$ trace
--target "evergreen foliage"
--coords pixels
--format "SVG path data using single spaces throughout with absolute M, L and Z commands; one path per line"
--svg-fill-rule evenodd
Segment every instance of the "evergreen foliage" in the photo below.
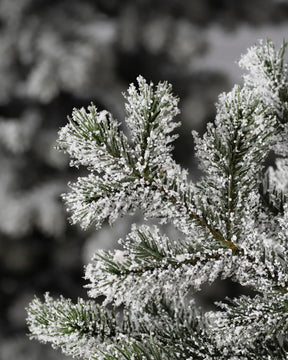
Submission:
M 126 95 L 126 122 L 130 133 L 127 137 L 120 129 L 118 122 L 106 111 L 98 112 L 93 104 L 87 109 L 75 109 L 69 123 L 59 131 L 59 148 L 72 156 L 71 166 L 85 165 L 89 170 L 89 175 L 70 184 L 71 192 L 63 196 L 71 215 L 71 221 L 86 228 L 93 223 L 99 228 L 107 219 L 111 225 L 117 218 L 141 209 L 146 219 L 158 219 L 160 224 L 172 223 L 181 235 L 180 239 L 171 239 L 156 225 L 133 226 L 127 238 L 120 241 L 123 250 L 108 251 L 98 250 L 84 272 L 92 301 L 78 300 L 77 305 L 63 298 L 54 301 L 47 293 L 43 302 L 36 297 L 28 308 L 28 322 L 32 338 L 60 347 L 65 354 L 87 359 L 181 360 L 204 359 L 287 359 L 288 293 L 288 279 L 287 258 L 288 253 L 287 158 L 288 153 L 287 136 L 288 77 L 284 43 L 278 51 L 270 40 L 254 46 L 241 58 L 240 65 L 247 70 L 242 87 L 236 86 L 228 93 L 222 94 L 219 98 L 215 123 L 209 125 L 202 139 L 194 132 L 197 156 L 204 175 L 196 185 L 190 182 L 186 171 L 181 169 L 172 158 L 172 142 L 175 138 L 174 131 L 178 124 L 173 118 L 179 113 L 177 105 L 178 101 L 171 93 L 171 86 L 164 82 L 155 87 L 138 76 L 138 88 L 131 84 Z M 218 303 L 219 310 L 202 313 L 191 296 L 204 284 L 214 282 L 218 277 L 230 279 L 255 291 L 255 296 L 243 295 L 236 299 Z M 274 168 L 265 169 L 265 161 L 272 152 L 278 157 Z

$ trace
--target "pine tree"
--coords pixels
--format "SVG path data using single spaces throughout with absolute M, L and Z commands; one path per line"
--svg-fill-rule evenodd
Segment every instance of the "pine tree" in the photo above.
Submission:
M 287 245 L 288 227 L 288 210 L 286 194 L 288 188 L 287 147 L 288 125 L 288 68 L 285 59 L 286 42 L 277 50 L 271 40 L 251 47 L 238 63 L 246 70 L 243 87 L 237 85 L 228 93 L 220 94 L 215 122 L 209 125 L 203 137 L 193 132 L 196 151 L 203 177 L 195 184 L 190 181 L 187 173 L 172 158 L 174 130 L 180 124 L 173 119 L 178 113 L 178 99 L 173 96 L 171 86 L 163 81 L 155 87 L 139 75 L 137 87 L 131 84 L 126 95 L 126 122 L 129 132 L 129 137 L 122 131 L 119 123 L 106 111 L 98 111 L 93 104 L 87 109 L 74 110 L 69 123 L 59 131 L 59 148 L 70 155 L 72 167 L 86 166 L 90 173 L 70 184 L 71 192 L 63 196 L 74 223 L 79 223 L 85 229 L 94 223 L 98 229 L 107 220 L 111 225 L 118 218 L 141 209 L 145 219 L 157 219 L 158 225 L 133 226 L 127 238 L 119 241 L 123 250 L 98 250 L 85 271 L 89 296 L 94 300 L 79 299 L 77 303 L 62 297 L 56 301 L 47 293 L 44 299 L 35 298 L 28 308 L 28 323 L 32 338 L 61 349 L 66 354 L 85 359 L 135 359 L 163 360 L 186 359 L 287 359 L 288 293 Z M 214 282 L 218 277 L 232 280 L 253 290 L 254 296 L 243 295 L 217 303 L 218 310 L 202 312 L 192 296 L 205 284 Z M 179 234 L 178 238 L 170 238 L 164 233 L 162 224 L 173 224 Z M 267 159 L 276 157 L 274 167 L 267 167 Z

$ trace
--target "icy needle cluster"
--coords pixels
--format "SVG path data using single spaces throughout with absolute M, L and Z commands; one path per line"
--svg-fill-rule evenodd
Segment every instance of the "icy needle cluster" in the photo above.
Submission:
M 195 185 L 188 180 L 187 174 L 172 158 L 174 131 L 178 124 L 174 118 L 179 112 L 177 105 L 178 101 L 171 93 L 171 86 L 165 82 L 155 85 L 138 76 L 138 86 L 131 84 L 126 95 L 126 124 L 130 134 L 124 134 L 119 123 L 106 111 L 99 112 L 93 104 L 87 109 L 74 110 L 69 123 L 59 131 L 59 148 L 70 155 L 72 166 L 86 165 L 90 174 L 70 184 L 71 191 L 63 196 L 71 215 L 71 223 L 79 223 L 84 229 L 94 223 L 98 228 L 106 221 L 112 223 L 119 217 L 141 210 L 146 219 L 156 219 L 161 224 L 172 223 L 181 235 L 179 239 L 168 237 L 158 225 L 132 226 L 131 233 L 119 242 L 122 248 L 114 251 L 100 250 L 95 253 L 90 264 L 86 268 L 85 277 L 88 282 L 90 301 L 78 300 L 77 305 L 64 298 L 53 300 L 47 293 L 43 301 L 37 298 L 28 306 L 28 321 L 31 337 L 60 348 L 66 354 L 88 360 L 96 359 L 103 360 L 148 360 L 237 359 L 242 360 L 287 359 L 288 297 L 288 215 L 287 192 L 288 188 L 287 105 L 288 83 L 285 56 L 285 42 L 278 51 L 270 40 L 253 46 L 239 63 L 247 70 L 243 87 L 235 86 L 230 92 L 220 95 L 215 122 L 207 126 L 207 131 L 201 139 L 195 132 L 196 153 L 205 176 Z M 242 285 L 250 287 L 258 295 L 244 296 L 217 304 L 220 310 L 202 314 L 191 297 L 203 284 L 210 283 L 219 278 L 229 278 Z M 274 167 L 265 168 L 265 161 L 272 152 L 277 158 Z

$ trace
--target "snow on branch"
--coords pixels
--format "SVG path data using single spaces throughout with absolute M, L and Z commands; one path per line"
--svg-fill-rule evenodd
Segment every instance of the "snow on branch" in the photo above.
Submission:
M 271 40 L 254 46 L 240 59 L 240 65 L 247 70 L 243 87 L 237 85 L 229 92 L 220 94 L 215 122 L 208 125 L 206 134 L 201 138 L 195 132 L 196 152 L 200 166 L 204 172 L 203 178 L 195 184 L 188 180 L 188 174 L 172 158 L 172 143 L 176 136 L 173 132 L 178 125 L 174 118 L 179 112 L 176 99 L 166 81 L 155 86 L 141 77 L 137 78 L 138 86 L 130 85 L 126 95 L 126 121 L 130 134 L 126 136 L 113 116 L 106 111 L 99 112 L 94 105 L 74 111 L 68 124 L 59 131 L 59 148 L 71 156 L 73 166 L 87 166 L 89 174 L 70 184 L 71 191 L 63 196 L 71 213 L 71 220 L 85 228 L 94 223 L 98 229 L 106 219 L 112 224 L 118 217 L 141 210 L 145 218 L 171 224 L 179 231 L 179 238 L 169 238 L 158 226 L 133 226 L 129 235 L 120 241 L 121 248 L 113 251 L 98 250 L 85 271 L 89 296 L 103 302 L 99 305 L 81 300 L 76 304 L 64 299 L 52 300 L 47 294 L 44 303 L 36 298 L 28 308 L 28 321 L 32 337 L 60 348 L 66 353 L 86 359 L 117 360 L 190 360 L 195 359 L 216 360 L 255 360 L 288 359 L 287 335 L 288 321 L 288 206 L 287 202 L 288 154 L 287 136 L 288 132 L 287 112 L 288 94 L 287 63 L 285 57 L 286 43 L 277 51 Z M 218 304 L 220 310 L 201 314 L 191 297 L 203 284 L 212 282 L 218 277 L 230 279 L 255 291 L 257 296 L 245 296 Z M 265 170 L 265 162 L 272 151 L 276 156 L 275 167 Z

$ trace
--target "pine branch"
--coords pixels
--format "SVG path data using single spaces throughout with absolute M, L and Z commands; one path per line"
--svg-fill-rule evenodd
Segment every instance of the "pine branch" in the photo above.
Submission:
M 138 83 L 138 92 L 135 86 L 131 84 L 128 90 L 128 94 L 124 94 L 127 101 L 125 106 L 127 115 L 126 122 L 129 127 L 137 158 L 138 161 L 136 167 L 140 173 L 154 175 L 151 171 L 154 167 L 158 170 L 160 166 L 171 162 L 171 152 L 173 148 L 170 144 L 179 136 L 170 134 L 181 124 L 174 121 L 173 118 L 179 113 L 178 104 L 178 99 L 171 94 L 172 88 L 167 82 L 159 83 L 154 91 L 152 82 L 148 85 L 143 77 L 139 76 L 137 79 Z
M 207 132 L 202 139 L 195 135 L 197 155 L 206 176 L 197 184 L 189 183 L 187 173 L 171 158 L 173 131 L 179 125 L 172 119 L 178 114 L 177 99 L 172 96 L 170 84 L 161 83 L 155 88 L 141 77 L 138 78 L 138 89 L 132 84 L 126 96 L 127 125 L 130 131 L 129 139 L 120 130 L 119 125 L 108 112 L 98 112 L 93 105 L 86 110 L 74 110 L 70 123 L 59 132 L 59 146 L 73 158 L 72 165 L 88 167 L 90 174 L 69 185 L 72 191 L 64 197 L 72 214 L 72 221 L 81 223 L 85 228 L 94 223 L 99 227 L 107 218 L 111 224 L 116 218 L 141 208 L 146 218 L 154 218 L 163 223 L 172 223 L 181 233 L 181 240 L 170 239 L 155 226 L 134 227 L 126 239 L 121 241 L 122 250 L 108 251 L 98 250 L 86 270 L 90 297 L 105 296 L 102 305 L 80 301 L 75 305 L 64 299 L 55 302 L 47 295 L 43 304 L 37 298 L 28 308 L 28 320 L 32 336 L 62 349 L 65 353 L 87 359 L 120 360 L 174 360 L 211 359 L 228 360 L 266 360 L 287 358 L 288 296 L 288 227 L 287 180 L 288 88 L 287 65 L 284 61 L 285 43 L 278 52 L 270 41 L 250 49 L 240 62 L 251 73 L 244 77 L 244 87 L 235 86 L 231 92 L 222 94 L 219 99 L 215 123 L 208 125 Z M 199 290 L 203 284 L 212 282 L 218 277 L 229 278 L 256 291 L 258 295 L 254 297 L 243 297 L 221 305 L 222 311 L 200 315 L 193 302 L 187 302 L 191 292 Z M 276 161 L 277 169 L 269 169 L 266 175 L 267 181 L 262 182 L 264 161 L 271 150 L 283 158 Z M 124 308 L 123 316 L 116 317 L 119 305 Z M 107 310 L 107 304 L 116 306 L 113 310 Z
M 195 303 L 182 297 L 170 299 L 163 297 L 161 300 L 156 302 L 152 300 L 145 308 L 145 316 L 141 315 L 144 313 L 137 313 L 137 320 L 141 331 L 150 331 L 157 342 L 170 359 L 171 353 L 176 353 L 176 359 L 218 359 L 222 354 L 217 349 L 213 341 L 209 335 L 209 331 L 204 319 L 201 314 L 198 314 L 195 308 Z
M 258 191 L 261 172 L 264 160 L 268 154 L 273 139 L 272 135 L 277 127 L 277 123 L 271 114 L 271 110 L 263 106 L 258 98 L 249 90 L 245 88 L 241 89 L 236 86 L 230 93 L 222 95 L 219 100 L 215 125 L 210 125 L 207 132 L 201 141 L 195 134 L 197 153 L 201 166 L 207 173 L 205 180 L 200 184 L 201 198 L 205 197 L 211 210 L 206 215 L 210 223 L 214 223 L 214 227 L 223 229 L 223 237 L 229 241 L 236 241 L 241 243 L 241 230 L 246 219 L 255 213 L 255 205 L 258 201 Z M 213 215 L 216 211 L 221 214 L 217 218 Z
M 212 282 L 219 276 L 223 278 L 233 278 L 244 286 L 248 286 L 257 291 L 270 291 L 274 289 L 285 289 L 288 285 L 288 272 L 285 264 L 282 260 L 286 253 L 281 253 L 281 246 L 271 250 L 271 246 L 268 242 L 266 247 L 254 248 L 254 256 L 250 256 L 250 251 L 242 251 L 233 256 L 231 250 L 222 248 L 207 250 L 205 246 L 194 248 L 190 242 L 179 241 L 172 241 L 155 227 L 151 229 L 145 225 L 140 228 L 135 227 L 123 243 L 123 250 L 110 251 L 98 250 L 93 257 L 93 262 L 86 267 L 86 278 L 89 282 L 89 295 L 96 298 L 102 295 L 106 298 L 105 303 L 114 302 L 117 306 L 123 303 L 130 306 L 143 308 L 145 304 L 162 293 L 167 296 L 172 292 L 181 296 L 185 297 L 192 287 L 195 291 L 200 288 L 202 284 Z
M 248 73 L 243 76 L 245 85 L 252 89 L 254 93 L 260 96 L 263 100 L 265 104 L 272 104 L 277 114 L 278 120 L 283 124 L 287 123 L 288 107 L 288 93 L 287 88 L 288 72 L 287 64 L 284 57 L 286 52 L 287 44 L 284 40 L 282 45 L 278 51 L 276 50 L 275 46 L 271 40 L 267 40 L 266 43 L 260 40 L 260 45 L 255 45 L 249 49 L 245 55 L 241 57 L 239 64 L 241 68 L 248 70 Z
M 286 359 L 288 354 L 288 347 L 284 348 L 281 344 L 281 338 L 287 334 L 288 322 L 287 292 L 283 294 L 276 292 L 272 292 L 264 295 L 257 295 L 253 298 L 244 296 L 224 304 L 218 304 L 224 312 L 213 314 L 209 314 L 215 321 L 218 330 L 217 334 L 218 342 L 222 337 L 222 342 L 226 346 L 231 346 L 234 350 L 238 348 L 243 357 L 253 358 L 258 359 L 260 356 L 267 357 L 271 355 L 280 359 Z
M 63 196 L 72 215 L 70 219 L 72 223 L 80 222 L 82 227 L 86 228 L 94 222 L 98 228 L 107 218 L 111 224 L 118 217 L 127 213 L 133 213 L 145 199 L 146 205 L 143 209 L 146 216 L 161 218 L 163 222 L 172 222 L 184 233 L 189 234 L 193 229 L 193 224 L 203 228 L 203 236 L 207 237 L 207 232 L 225 247 L 230 247 L 234 251 L 238 251 L 237 247 L 231 240 L 227 240 L 210 224 L 198 214 L 199 210 L 195 206 L 195 198 L 193 187 L 187 180 L 187 173 L 174 163 L 170 155 L 172 148 L 170 143 L 175 139 L 175 135 L 169 135 L 179 124 L 172 121 L 174 116 L 179 112 L 177 105 L 178 100 L 171 95 L 171 86 L 166 83 L 159 83 L 155 91 L 152 84 L 148 85 L 144 79 L 139 76 L 139 93 L 132 84 L 128 91 L 126 108 L 128 116 L 126 120 L 132 134 L 133 148 L 129 143 L 128 139 L 119 129 L 119 125 L 108 112 L 104 111 L 99 113 L 93 105 L 89 107 L 87 112 L 83 108 L 79 110 L 75 109 L 68 125 L 59 131 L 59 149 L 64 150 L 74 159 L 71 164 L 75 166 L 84 165 L 94 172 L 98 173 L 101 177 L 91 174 L 86 178 L 79 178 L 77 182 L 70 185 L 72 192 Z
M 87 111 L 83 108 L 73 110 L 72 118 L 69 118 L 69 123 L 59 131 L 58 145 L 58 149 L 68 153 L 73 160 L 70 166 L 75 166 L 84 165 L 99 173 L 110 171 L 117 173 L 120 169 L 123 172 L 131 172 L 130 167 L 135 161 L 132 156 L 133 152 L 128 143 L 126 136 L 119 129 L 119 123 L 113 118 L 111 114 L 106 111 L 98 112 L 95 106 L 92 104 Z
M 54 300 L 46 293 L 44 304 L 37 298 L 28 306 L 28 317 L 27 321 L 31 334 L 30 339 L 36 339 L 44 343 L 51 343 L 53 347 L 60 347 L 65 354 L 83 358 L 84 359 L 91 359 L 97 351 L 97 349 L 116 340 L 116 336 L 118 331 L 114 315 L 105 308 L 101 308 L 92 301 L 86 302 L 80 298 L 77 304 L 73 304 L 71 300 L 67 300 L 62 297 L 58 300 Z
M 155 227 L 151 228 L 143 226 L 139 229 L 134 228 L 123 244 L 124 250 L 109 251 L 99 250 L 94 255 L 93 262 L 87 266 L 85 278 L 90 281 L 89 288 L 89 295 L 96 298 L 102 295 L 106 297 L 105 303 L 114 302 L 117 306 L 122 303 L 136 307 L 142 307 L 149 301 L 161 293 L 169 295 L 171 291 L 185 296 L 191 285 L 197 289 L 203 282 L 213 282 L 223 270 L 224 265 L 223 261 L 226 257 L 226 269 L 230 268 L 231 249 L 208 250 L 204 248 L 195 249 L 190 244 L 179 241 L 172 242 Z M 210 273 L 206 272 L 209 267 Z
M 204 359 L 200 348 L 205 347 L 212 356 L 216 349 L 209 340 L 207 335 L 200 324 L 201 318 L 196 315 L 192 307 L 184 308 L 184 303 L 179 300 L 179 310 L 181 317 L 173 308 L 174 303 L 164 300 L 159 303 L 149 303 L 146 309 L 147 313 L 151 318 L 151 323 L 148 327 L 141 313 L 125 312 L 123 320 L 118 320 L 113 311 L 109 311 L 104 307 L 89 301 L 78 300 L 78 304 L 73 304 L 71 300 L 67 300 L 62 297 L 58 300 L 53 300 L 47 293 L 43 303 L 36 297 L 27 310 L 29 314 L 28 321 L 29 328 L 32 334 L 31 339 L 35 338 L 44 343 L 50 343 L 55 347 L 60 347 L 65 354 L 86 359 L 112 360 L 117 359 L 145 359 L 149 360 L 156 359 L 162 360 L 167 359 L 184 359 L 181 354 L 183 347 L 191 345 L 190 356 L 196 359 Z M 173 346 L 177 347 L 179 352 L 176 358 L 171 353 Z M 177 324 L 175 329 L 175 320 Z

